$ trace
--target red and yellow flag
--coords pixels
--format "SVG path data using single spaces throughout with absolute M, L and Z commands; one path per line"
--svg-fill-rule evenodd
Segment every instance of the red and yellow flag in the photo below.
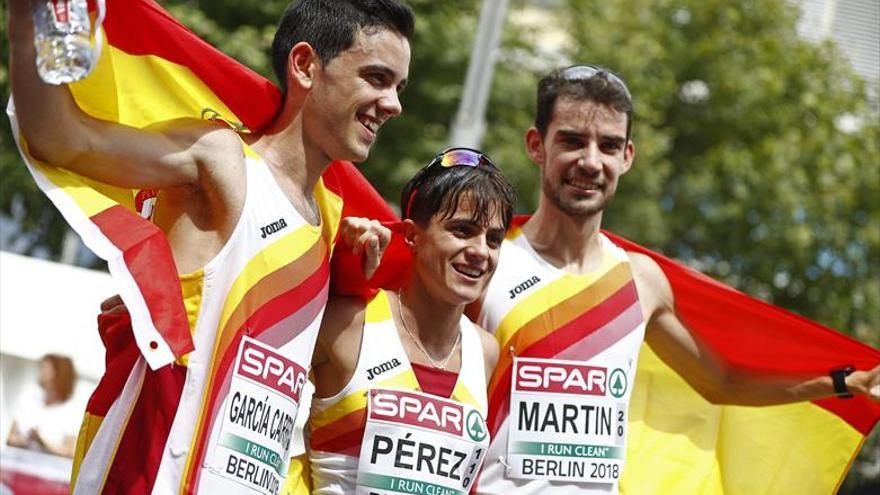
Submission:
M 703 399 L 645 345 L 642 350 L 629 413 L 628 462 L 621 483 L 622 494 L 835 494 L 863 442 L 880 417 L 880 405 L 862 396 L 851 399 L 836 398 L 771 407 L 714 406 Z M 840 333 L 735 290 L 663 256 L 606 232 L 613 241 L 627 250 L 649 255 L 660 265 L 672 285 L 679 317 L 722 357 L 737 368 L 757 374 L 804 376 L 824 376 L 831 370 L 848 364 L 864 370 L 880 365 L 880 352 Z
M 280 92 L 271 82 L 220 52 L 196 36 L 151 0 L 112 0 L 107 2 L 107 12 L 103 26 L 106 42 L 93 73 L 82 81 L 69 85 L 75 101 L 83 111 L 94 117 L 139 128 L 163 121 L 180 118 L 219 118 L 257 130 L 269 123 L 280 106 Z M 194 349 L 169 244 L 161 231 L 138 214 L 138 207 L 145 195 L 137 191 L 110 186 L 36 160 L 28 155 L 26 142 L 19 134 L 14 116 L 14 109 L 11 103 L 9 110 L 19 147 L 35 180 L 90 249 L 106 261 L 131 315 L 135 339 L 149 365 L 154 369 L 170 363 Z M 393 218 L 393 212 L 350 162 L 334 162 L 322 178 L 326 190 L 343 200 L 343 215 L 370 216 L 387 220 Z M 363 282 L 352 276 L 361 270 L 351 270 L 337 286 L 355 292 L 363 290 Z M 341 257 L 333 263 L 347 268 L 334 268 L 334 272 L 350 269 L 358 260 L 344 260 L 345 250 L 340 250 Z

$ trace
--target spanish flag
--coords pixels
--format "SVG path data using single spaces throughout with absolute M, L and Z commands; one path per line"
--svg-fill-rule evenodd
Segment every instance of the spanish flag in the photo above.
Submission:
M 205 43 L 151 0 L 109 0 L 103 27 L 106 42 L 95 68 L 86 79 L 68 86 L 81 110 L 94 117 L 139 128 L 170 119 L 185 118 L 221 119 L 243 132 L 268 125 L 280 106 L 280 92 L 271 82 Z M 130 313 L 136 343 L 152 369 L 159 368 L 194 350 L 181 293 L 167 289 L 180 286 L 170 249 L 163 233 L 140 214 L 148 215 L 155 192 L 130 190 L 110 186 L 38 161 L 27 154 L 27 144 L 17 128 L 11 99 L 8 110 L 17 142 L 33 178 L 91 250 L 106 261 Z M 350 162 L 334 162 L 322 178 L 325 188 L 341 202 L 343 216 L 369 216 L 385 220 L 394 218 L 392 210 Z M 336 287 L 349 287 L 349 293 L 367 289 L 350 268 L 357 260 L 345 259 L 346 250 L 338 250 L 341 256 L 333 260 L 335 273 L 347 273 Z M 94 1 L 90 1 L 90 11 L 96 12 Z
M 640 354 L 637 376 L 630 405 L 627 462 L 621 482 L 621 494 L 716 494 L 735 495 L 778 494 L 835 494 L 865 439 L 880 418 L 880 405 L 862 396 L 849 399 L 831 398 L 817 401 L 767 407 L 716 406 L 707 402 L 645 345 Z M 671 284 L 676 302 L 676 311 L 685 324 L 732 366 L 751 373 L 778 376 L 821 376 L 847 364 L 866 371 L 880 364 L 880 352 L 833 330 L 742 293 L 641 246 L 606 232 L 609 238 L 624 249 L 649 255 L 660 265 Z

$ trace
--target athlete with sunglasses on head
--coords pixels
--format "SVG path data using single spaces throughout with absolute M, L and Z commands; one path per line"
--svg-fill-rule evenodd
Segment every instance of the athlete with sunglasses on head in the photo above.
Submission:
M 524 135 L 528 155 L 540 168 L 542 185 L 538 209 L 525 224 L 511 228 L 500 249 L 499 268 L 475 312 L 477 323 L 496 336 L 503 352 L 489 385 L 490 419 L 493 437 L 484 468 L 477 483 L 477 494 L 580 494 L 617 493 L 624 462 L 628 407 L 642 340 L 706 399 L 717 404 L 766 405 L 816 399 L 836 395 L 869 393 L 876 401 L 880 396 L 880 366 L 870 371 L 834 370 L 830 376 L 765 379 L 733 373 L 678 318 L 669 281 L 651 257 L 622 250 L 600 232 L 603 213 L 613 197 L 620 178 L 631 168 L 636 148 L 630 138 L 633 110 L 632 96 L 622 79 L 604 68 L 584 64 L 551 72 L 538 83 L 536 123 Z
M 309 421 L 309 457 L 315 494 L 344 494 L 386 490 L 407 493 L 464 493 L 471 487 L 483 461 L 489 441 L 485 422 L 487 403 L 486 386 L 498 357 L 498 348 L 492 336 L 463 317 L 464 307 L 480 298 L 495 269 L 500 245 L 510 224 L 515 197 L 512 187 L 488 157 L 475 150 L 455 148 L 443 152 L 415 175 L 402 192 L 403 221 L 399 232 L 414 261 L 405 285 L 397 292 L 381 291 L 369 300 L 340 297 L 330 299 L 314 353 L 312 375 L 316 389 Z M 347 236 L 364 250 L 363 235 Z

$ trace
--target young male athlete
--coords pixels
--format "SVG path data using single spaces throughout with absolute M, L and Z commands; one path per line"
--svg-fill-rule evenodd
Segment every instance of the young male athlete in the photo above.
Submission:
M 453 148 L 437 156 L 429 165 L 416 174 L 403 190 L 403 239 L 413 256 L 411 273 L 398 292 L 381 291 L 371 299 L 335 297 L 330 299 L 313 360 L 315 392 L 309 422 L 309 458 L 315 494 L 390 493 L 464 493 L 470 488 L 483 461 L 489 441 L 485 422 L 487 381 L 497 361 L 498 348 L 492 336 L 463 317 L 464 306 L 480 298 L 495 269 L 499 249 L 512 217 L 514 194 L 512 187 L 486 156 L 472 149 Z
M 411 10 L 393 0 L 298 0 L 285 10 L 273 43 L 273 63 L 284 92 L 282 107 L 271 125 L 255 133 L 241 136 L 219 123 L 194 120 L 176 121 L 140 130 L 96 119 L 78 110 L 66 87 L 43 84 L 35 69 L 34 38 L 28 0 L 10 0 L 9 12 L 11 83 L 20 126 L 32 158 L 118 187 L 160 190 L 154 221 L 167 235 L 177 268 L 196 349 L 170 366 L 151 371 L 141 355 L 126 376 L 107 375 L 92 400 L 107 401 L 106 415 L 87 417 L 79 443 L 73 479 L 74 493 L 277 493 L 285 480 L 293 423 L 327 297 L 329 248 L 339 222 L 338 212 L 324 203 L 320 177 L 332 160 L 364 161 L 383 123 L 401 112 L 398 93 L 406 83 L 414 21 Z M 379 257 L 378 240 L 371 240 L 370 256 Z
M 497 270 L 478 309 L 477 323 L 495 335 L 501 347 L 500 361 L 490 382 L 490 425 L 494 435 L 476 492 L 486 494 L 573 494 L 616 493 L 624 464 L 627 412 L 640 346 L 645 339 L 656 353 L 711 402 L 750 405 L 768 405 L 833 396 L 837 387 L 880 399 L 880 368 L 830 376 L 765 380 L 725 372 L 725 365 L 678 319 L 668 279 L 654 261 L 644 255 L 624 252 L 600 232 L 603 213 L 614 195 L 619 180 L 632 166 L 635 148 L 630 138 L 633 110 L 630 92 L 619 77 L 600 67 L 582 65 L 552 72 L 539 82 L 536 122 L 524 135 L 528 157 L 540 167 L 542 186 L 538 209 L 525 224 L 512 228 L 502 245 Z M 567 459 L 588 460 L 598 467 L 580 476 L 554 469 Z M 552 428 L 541 428 L 542 422 L 552 422 Z M 534 459 L 551 456 L 553 463 Z

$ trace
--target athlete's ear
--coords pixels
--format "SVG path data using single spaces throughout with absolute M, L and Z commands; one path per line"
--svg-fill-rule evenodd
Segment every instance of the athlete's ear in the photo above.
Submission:
M 624 152 L 624 162 L 622 174 L 625 174 L 631 167 L 633 163 L 635 154 L 635 148 L 634 144 L 631 140 L 627 142 Z
M 288 69 L 287 73 L 288 81 L 288 89 L 293 85 L 308 91 L 312 86 L 316 72 L 321 67 L 321 63 L 316 51 L 308 42 L 299 42 L 292 47 L 288 55 Z
M 420 228 L 410 219 L 406 219 L 402 221 L 403 227 L 404 242 L 408 249 L 414 252 L 416 243 L 420 234 Z
M 543 137 L 536 127 L 533 126 L 528 129 L 525 134 L 525 141 L 526 153 L 533 162 L 540 167 L 543 166 L 545 158 L 545 152 L 543 140 Z

